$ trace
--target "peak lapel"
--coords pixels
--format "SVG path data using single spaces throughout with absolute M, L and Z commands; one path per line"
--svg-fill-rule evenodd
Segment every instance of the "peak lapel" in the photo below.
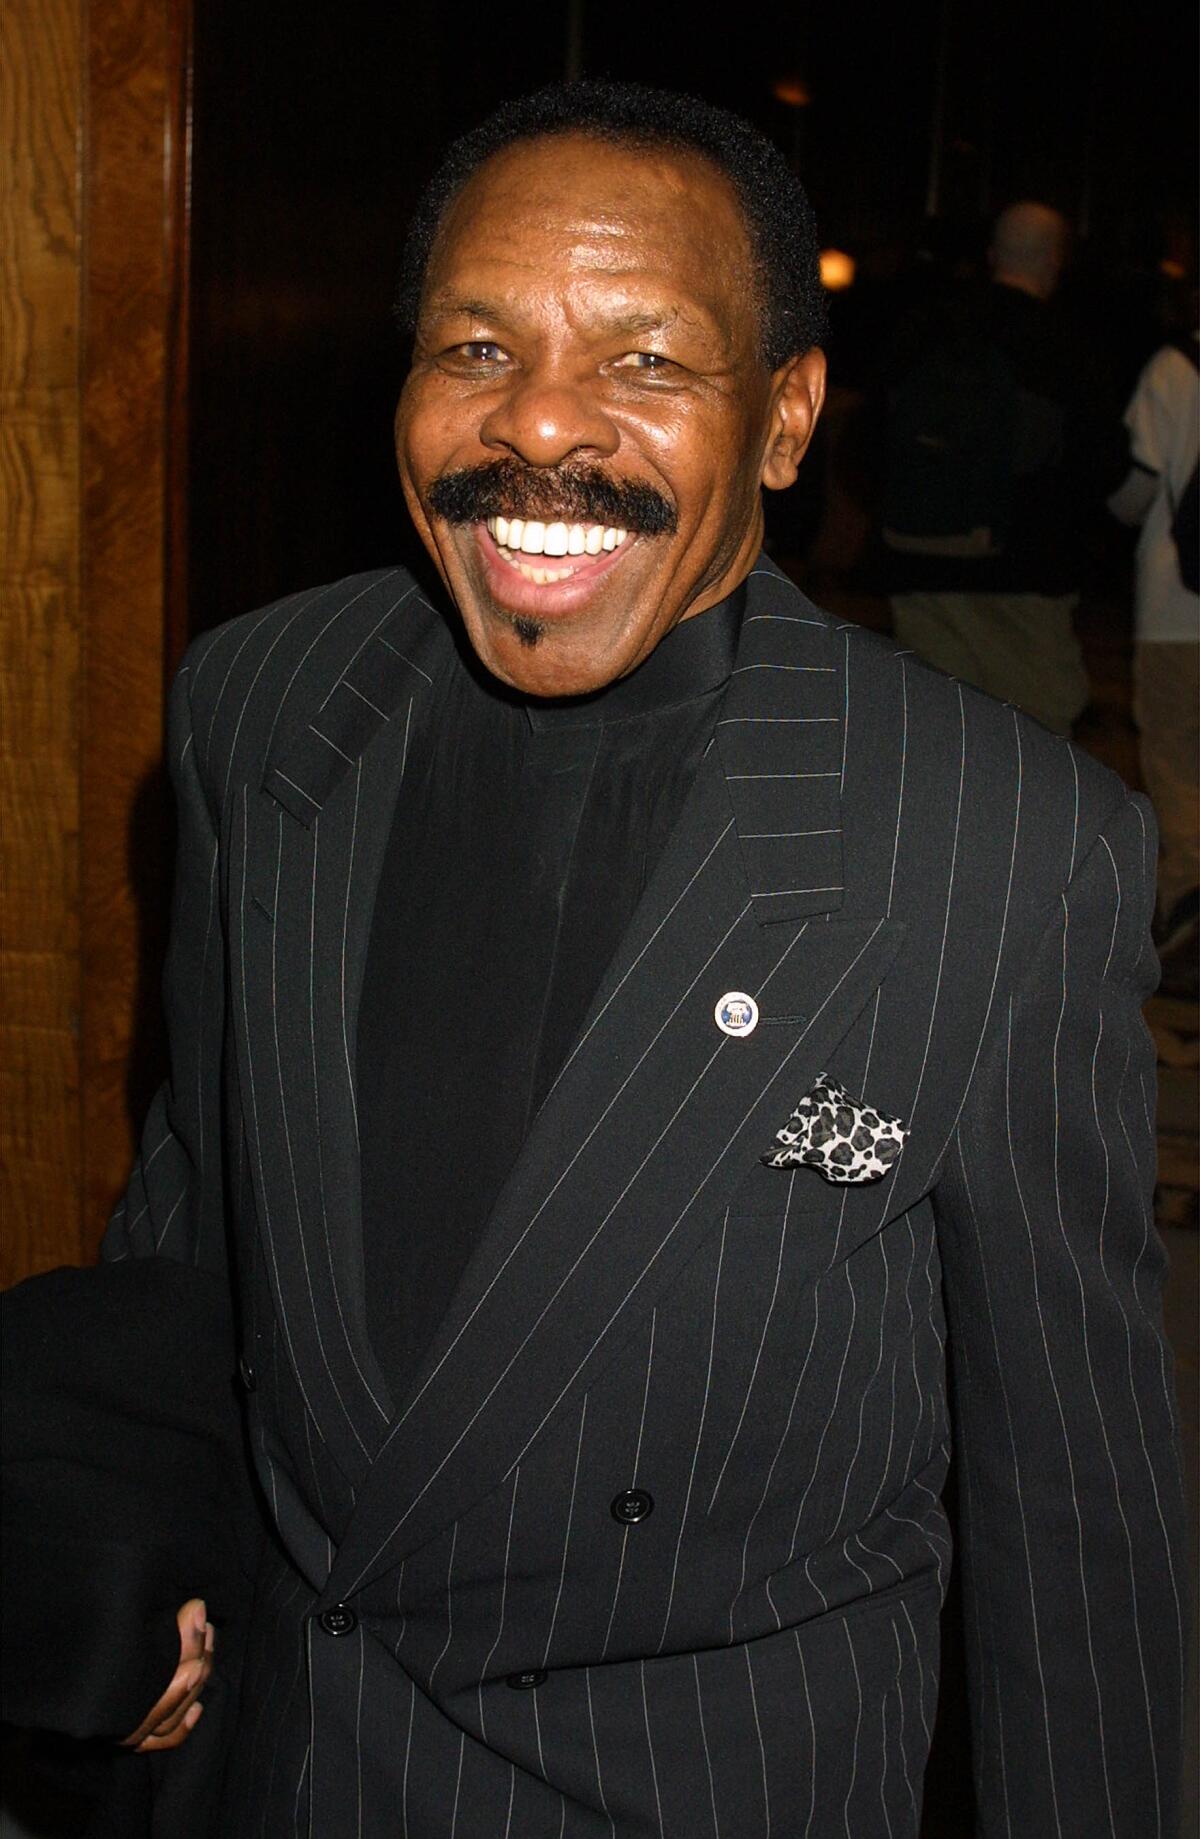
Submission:
M 781 605 L 785 615 L 806 606 L 773 571 L 749 598 L 738 672 L 725 700 L 720 745 L 708 750 L 683 813 L 593 1004 L 587 1022 L 538 1117 L 407 1400 L 388 1434 L 335 1563 L 327 1593 L 344 1598 L 432 1536 L 508 1475 L 559 1406 L 586 1387 L 758 1170 L 758 1156 L 881 977 L 898 935 L 885 922 L 829 923 L 841 887 L 827 889 L 819 906 L 813 878 L 840 882 L 840 854 L 823 839 L 837 828 L 837 745 L 825 718 L 841 697 L 841 678 L 827 621 L 791 623 L 787 640 L 761 641 L 753 615 Z M 752 1036 L 732 1039 L 716 1026 L 714 1006 L 731 989 L 755 995 L 762 1017 Z M 764 821 L 757 786 L 792 785 L 791 800 L 771 804 L 781 819 Z M 813 775 L 820 787 L 820 824 L 795 814 Z M 788 671 L 791 697 L 772 688 L 760 663 Z
M 440 621 L 412 590 L 380 608 L 379 620 L 343 664 L 311 722 L 281 730 L 265 766 L 261 792 L 247 787 L 233 871 L 235 1000 L 241 1009 L 238 1048 L 259 1220 L 278 1319 L 299 1386 L 322 1437 L 352 1483 L 362 1481 L 393 1410 L 367 1339 L 363 1298 L 359 1167 L 355 1097 L 355 1023 L 378 872 L 414 729 L 450 641 Z

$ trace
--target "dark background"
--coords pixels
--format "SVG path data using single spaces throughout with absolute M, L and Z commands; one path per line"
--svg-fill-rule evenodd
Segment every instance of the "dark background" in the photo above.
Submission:
M 1015 197 L 1036 196 L 1062 209 L 1078 234 L 1071 288 L 1104 361 L 1098 379 L 1118 416 L 1139 366 L 1161 338 L 1164 260 L 1194 270 L 1196 21 L 1193 7 L 1104 0 L 1085 9 L 1030 1 L 912 0 L 903 8 L 830 0 L 821 7 L 748 0 L 713 15 L 681 0 L 436 5 L 434 0 L 372 6 L 364 0 L 195 0 L 187 462 L 186 627 L 191 633 L 291 590 L 413 555 L 392 458 L 390 425 L 403 360 L 388 314 L 405 220 L 442 146 L 505 98 L 562 77 L 571 58 L 585 76 L 613 75 L 697 91 L 754 119 L 796 163 L 817 208 L 823 239 L 857 258 L 858 282 L 835 302 L 832 381 L 855 386 L 886 340 L 892 295 L 922 250 L 969 263 L 982 255 L 989 218 Z M 810 103 L 789 108 L 771 93 L 787 77 L 802 82 Z

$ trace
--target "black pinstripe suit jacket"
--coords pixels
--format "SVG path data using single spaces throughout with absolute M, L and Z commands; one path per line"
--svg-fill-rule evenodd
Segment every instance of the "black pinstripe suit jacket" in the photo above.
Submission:
M 250 1436 L 274 1531 L 258 1580 L 221 1834 L 500 1839 L 913 1835 L 937 1686 L 937 1615 L 951 1551 L 939 1496 L 951 1441 L 957 1456 L 977 1789 L 984 1833 L 1141 1838 L 1171 1831 L 1181 1674 L 1180 1529 L 1170 1365 L 1158 1314 L 1163 1257 L 1151 1223 L 1154 1060 L 1138 1008 L 1155 975 L 1146 933 L 1154 854 L 1146 805 L 1068 744 L 854 627 L 838 627 L 760 561 L 717 734 L 667 848 L 408 1396 L 390 1398 L 365 1331 L 354 1082 L 357 1005 L 380 859 L 431 681 L 460 666 L 445 623 L 401 572 L 374 573 L 286 601 L 199 640 L 175 688 L 171 750 L 183 824 L 167 989 L 173 1062 L 106 1252 L 230 1264 L 243 1321 Z M 880 1185 L 840 1187 L 759 1161 L 797 1100 L 824 1071 L 910 1128 L 901 1162 Z M 743 1039 L 717 1029 L 713 1004 L 729 989 L 754 994 L 762 1019 Z M 630 1487 L 652 1496 L 653 1512 L 622 1525 L 609 1505 Z M 487 1093 L 462 1093 L 463 1156 Z M 421 1153 L 397 1119 L 396 1157 Z

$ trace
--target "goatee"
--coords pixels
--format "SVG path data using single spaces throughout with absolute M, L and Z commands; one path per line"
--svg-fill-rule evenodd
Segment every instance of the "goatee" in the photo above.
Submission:
M 537 647 L 545 633 L 545 627 L 543 623 L 533 618 L 518 615 L 510 616 L 513 628 L 522 646 L 529 651 Z

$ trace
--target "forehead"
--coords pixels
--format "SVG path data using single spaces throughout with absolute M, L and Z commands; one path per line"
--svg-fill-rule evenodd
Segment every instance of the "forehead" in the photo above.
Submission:
M 754 312 L 750 290 L 751 248 L 742 210 L 731 183 L 705 157 L 671 149 L 625 147 L 582 135 L 563 135 L 514 145 L 490 157 L 471 177 L 444 215 L 431 256 L 424 294 L 428 302 L 481 270 L 530 288 L 562 288 L 586 280 L 669 289 L 728 324 Z

